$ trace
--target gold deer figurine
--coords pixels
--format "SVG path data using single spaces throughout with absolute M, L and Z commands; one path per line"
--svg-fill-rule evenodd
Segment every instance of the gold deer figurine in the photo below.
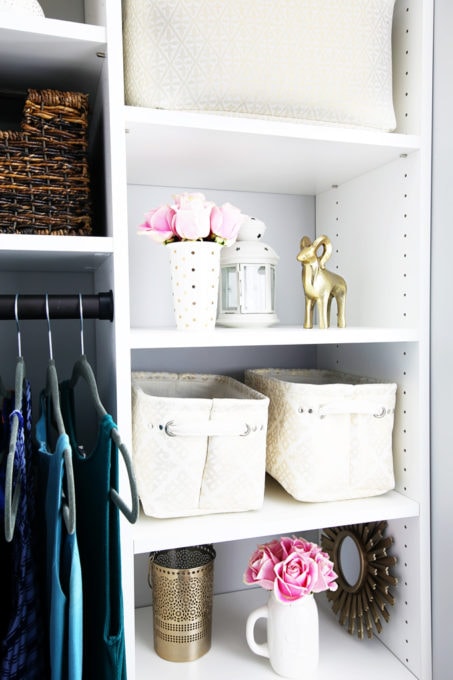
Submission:
M 332 299 L 335 298 L 337 305 L 337 326 L 345 328 L 345 302 L 347 287 L 345 280 L 340 276 L 325 269 L 326 262 L 332 253 L 332 245 L 330 239 L 323 234 L 312 243 L 308 236 L 304 236 L 301 240 L 299 253 L 296 258 L 302 265 L 302 282 L 305 295 L 305 313 L 304 328 L 313 328 L 313 310 L 316 302 L 319 319 L 319 327 L 323 329 L 330 326 L 330 311 Z M 322 247 L 321 254 L 316 253 Z

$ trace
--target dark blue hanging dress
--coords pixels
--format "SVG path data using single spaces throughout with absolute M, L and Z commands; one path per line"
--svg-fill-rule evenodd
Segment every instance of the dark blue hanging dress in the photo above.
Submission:
M 68 534 L 62 512 L 62 494 L 64 487 L 64 453 L 70 446 L 69 437 L 64 433 L 59 435 L 53 452 L 48 451 L 47 437 L 49 409 L 46 397 L 41 394 L 41 414 L 36 426 L 36 436 L 39 443 L 39 452 L 40 482 L 45 491 L 44 506 L 46 537 L 45 571 L 47 579 L 47 597 L 50 645 L 50 680 L 82 680 L 83 639 L 82 630 L 83 622 L 83 601 L 81 567 L 76 532 Z
M 93 450 L 85 455 L 77 440 L 74 409 L 74 391 L 66 380 L 61 385 L 61 407 L 66 429 L 72 445 L 74 474 L 77 502 L 77 522 L 83 579 L 84 601 L 84 680 L 126 680 L 126 667 L 121 576 L 120 529 L 118 508 L 110 499 L 110 488 L 118 489 L 118 451 L 109 434 L 117 426 L 108 413 L 99 422 L 96 443 Z
M 4 529 L 5 486 L 6 468 L 6 463 L 9 445 L 10 432 L 9 425 L 9 416 L 13 407 L 11 397 L 11 393 L 9 396 L 5 396 L 2 402 L 0 413 L 0 581 L 2 584 L 9 583 L 11 576 L 11 544 L 6 541 Z M 3 644 L 6 634 L 10 610 L 10 589 L 4 587 L 0 589 L 0 644 Z
M 9 594 L 8 609 L 2 612 L 2 619 L 6 624 L 6 629 L 2 631 L 0 658 L 0 680 L 42 680 L 48 676 L 48 658 L 42 602 L 42 589 L 40 585 L 37 564 L 36 525 L 34 521 L 36 508 L 35 482 L 31 428 L 31 394 L 29 381 L 25 381 L 22 411 L 11 411 L 10 424 L 13 417 L 18 417 L 18 427 L 14 463 L 14 479 L 21 479 L 20 497 L 12 542 L 8 544 L 10 565 L 9 578 L 3 573 L 2 592 Z M 4 537 L 2 520 L 3 541 L 7 543 Z M 8 427 L 8 440 L 11 427 Z

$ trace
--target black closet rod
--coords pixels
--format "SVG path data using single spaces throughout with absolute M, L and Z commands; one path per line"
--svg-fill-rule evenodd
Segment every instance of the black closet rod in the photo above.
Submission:
M 113 292 L 109 291 L 95 294 L 82 294 L 83 319 L 96 319 L 113 321 Z M 47 294 L 48 306 L 50 319 L 80 319 L 80 294 L 58 295 Z M 46 294 L 31 295 L 25 294 L 17 294 L 17 316 L 19 321 L 29 319 L 47 319 L 46 302 Z M 15 320 L 16 316 L 15 309 L 16 295 L 0 295 L 0 320 Z

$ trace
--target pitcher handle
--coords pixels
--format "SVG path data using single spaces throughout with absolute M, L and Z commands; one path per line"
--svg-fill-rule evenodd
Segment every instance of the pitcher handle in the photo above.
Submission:
M 256 642 L 254 634 L 255 626 L 256 622 L 261 618 L 268 618 L 268 608 L 266 604 L 250 613 L 247 619 L 246 628 L 246 639 L 251 651 L 258 655 L 269 659 L 270 655 L 268 643 L 266 642 L 260 644 Z

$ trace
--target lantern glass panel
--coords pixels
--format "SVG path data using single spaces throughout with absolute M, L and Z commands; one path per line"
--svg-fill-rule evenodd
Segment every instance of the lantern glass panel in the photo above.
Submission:
M 269 309 L 269 298 L 266 265 L 262 264 L 247 264 L 242 266 L 242 291 L 243 295 L 241 309 L 245 313 L 266 313 Z
M 236 265 L 231 267 L 223 267 L 221 271 L 222 275 L 221 289 L 222 295 L 222 310 L 230 312 L 238 311 L 239 307 L 238 276 Z
M 274 265 L 271 265 L 269 275 L 270 273 L 270 288 L 271 286 L 270 295 L 270 308 L 268 311 L 274 312 L 275 310 L 275 289 L 276 273 L 276 269 Z

